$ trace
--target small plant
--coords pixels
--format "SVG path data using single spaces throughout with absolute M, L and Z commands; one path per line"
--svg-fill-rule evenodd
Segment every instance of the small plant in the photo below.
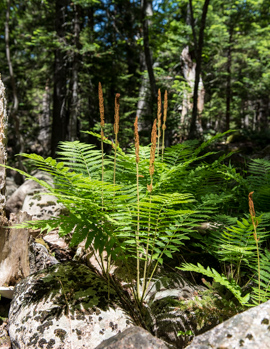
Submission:
M 178 331 L 177 336 L 194 336 L 194 333 L 190 330 L 186 331 L 185 332 L 183 331 Z
M 213 284 L 211 288 L 187 300 L 183 300 L 179 301 L 178 307 L 183 312 L 187 312 L 193 315 L 194 323 L 194 332 L 199 333 L 205 328 L 213 327 L 216 325 L 225 321 L 236 314 L 246 309 L 242 305 L 237 305 L 231 300 L 227 300 L 223 297 L 220 297 Z

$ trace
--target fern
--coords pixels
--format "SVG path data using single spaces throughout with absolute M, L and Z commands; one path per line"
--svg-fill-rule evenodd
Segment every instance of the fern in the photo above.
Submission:
M 252 287 L 252 289 L 251 298 L 254 304 L 257 305 L 270 299 L 270 253 L 266 248 L 264 252 L 265 253 L 260 253 L 260 290 L 258 286 L 256 286 Z M 254 263 L 252 267 L 255 273 L 254 282 L 258 285 L 259 285 L 258 279 L 257 277 L 258 273 L 256 260 L 254 260 Z
M 245 305 L 249 302 L 250 294 L 246 294 L 245 296 L 242 296 L 242 292 L 240 286 L 236 284 L 235 280 L 228 280 L 226 276 L 222 274 L 222 275 L 218 273 L 215 269 L 208 267 L 205 269 L 199 262 L 197 265 L 186 263 L 181 266 L 183 267 L 179 267 L 177 268 L 183 271 L 190 271 L 200 273 L 208 277 L 209 277 L 213 278 L 215 282 L 227 288 L 235 297 L 239 302 L 241 305 Z
M 257 209 L 263 212 L 266 212 L 270 210 L 270 203 L 269 205 L 270 199 L 270 161 L 265 159 L 253 159 L 249 165 L 249 175 L 246 180 L 249 192 L 254 190 L 254 202 Z

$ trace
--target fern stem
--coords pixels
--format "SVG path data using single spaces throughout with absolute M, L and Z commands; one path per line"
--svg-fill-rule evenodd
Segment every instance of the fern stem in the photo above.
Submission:
M 154 245 L 155 247 L 158 231 L 158 226 L 156 223 L 155 233 L 152 242 L 152 249 L 150 258 L 148 259 L 149 263 L 148 261 L 149 268 L 151 266 L 153 259 L 154 249 Z M 145 296 L 145 294 L 148 288 L 155 271 L 158 264 L 158 260 L 148 280 L 148 282 L 144 290 L 144 292 L 143 296 Z M 160 217 L 163 207 L 159 210 L 159 213 L 157 218 L 157 222 L 159 221 Z M 150 198 L 150 206 L 151 204 L 151 196 Z M 163 253 L 161 253 L 161 255 L 159 257 L 160 259 Z
M 261 301 L 260 283 L 260 256 L 259 252 L 258 239 L 256 241 L 257 254 L 258 266 L 258 282 L 259 298 L 259 305 Z M 255 230 L 256 232 L 256 227 Z
M 102 127 L 101 130 L 101 144 L 102 160 L 102 165 L 101 163 L 102 169 L 102 179 L 101 177 L 102 185 L 102 193 L 101 191 L 102 199 L 102 212 L 104 209 L 104 190 L 103 186 L 104 178 L 104 146 L 103 142 L 104 132 Z
M 101 192 L 102 212 L 104 211 L 104 190 L 103 186 L 104 180 L 104 141 L 103 143 L 104 137 L 104 128 L 105 124 L 104 115 L 104 101 L 102 87 L 101 83 L 99 82 L 98 90 L 99 104 L 100 116 L 101 136 L 101 150 L 102 154 L 101 175 L 102 187 Z M 109 277 L 108 273 L 109 267 L 107 264 L 107 271 L 105 267 L 103 252 L 102 254 L 100 255 L 102 268 L 101 268 L 106 275 L 107 273 L 108 282 L 108 286 L 109 284 Z M 103 226 L 104 222 L 103 221 L 101 222 L 102 226 L 102 232 L 103 230 Z M 95 252 L 94 252 L 96 260 L 97 260 L 97 256 L 96 256 Z M 109 298 L 109 291 L 108 292 L 108 300 Z M 109 290 L 109 286 L 108 289 Z
M 150 205 L 149 209 L 148 228 L 148 234 L 146 246 L 145 259 L 144 267 L 143 282 L 143 291 L 141 299 L 143 302 L 144 295 L 147 288 L 146 286 L 147 269 L 149 258 L 148 259 L 149 241 L 150 235 L 151 215 L 151 195 L 153 187 L 153 182 L 154 166 L 156 150 L 157 130 L 157 121 L 155 118 L 153 125 L 151 135 L 151 144 L 150 159 L 149 170 L 150 178 L 151 180 L 150 185 L 147 185 L 147 189 L 150 194 Z M 160 92 L 159 90 L 159 94 L 160 96 Z
M 113 205 L 114 207 L 115 194 L 116 174 L 116 166 L 117 150 L 118 142 L 119 122 L 119 106 L 120 108 L 119 101 L 120 95 L 118 92 L 115 97 L 115 114 L 114 131 L 115 135 L 114 154 L 114 161 L 113 180 L 114 189 L 113 196 Z M 110 278 L 109 279 L 109 274 L 111 263 L 111 255 L 108 255 L 107 258 L 107 271 L 108 281 Z M 108 288 L 108 293 L 109 291 L 109 286 Z
M 139 298 L 140 296 L 140 259 L 139 250 L 140 246 L 139 241 L 140 221 L 139 223 L 140 217 L 140 207 L 139 188 L 139 169 L 138 162 L 136 162 L 136 166 L 137 182 L 137 222 L 136 241 L 136 248 L 137 266 L 137 294 Z
M 255 240 L 257 252 L 257 257 L 258 263 L 257 261 L 258 267 L 258 281 L 259 299 L 259 305 L 261 300 L 260 291 L 260 256 L 258 242 L 259 240 L 257 236 L 257 232 L 256 229 L 258 225 L 258 220 L 256 219 L 256 215 L 255 211 L 254 204 L 252 196 L 254 192 L 250 192 L 248 196 L 249 202 L 249 211 L 251 216 L 253 227 L 253 235 Z
M 118 141 L 119 123 L 119 106 L 120 108 L 119 101 L 120 95 L 118 92 L 115 97 L 115 114 L 114 131 L 115 135 L 114 154 L 114 164 L 113 179 L 113 183 L 115 187 L 116 177 L 116 165 L 117 151 Z
M 143 278 L 142 295 L 142 299 L 143 301 L 144 297 L 147 287 L 146 286 L 147 270 L 149 262 L 148 254 L 149 248 L 150 229 L 151 225 L 151 191 L 150 193 L 150 199 L 149 203 L 150 203 L 149 211 L 148 224 L 148 228 L 147 239 L 145 256 L 144 269 Z M 151 175 L 151 189 L 152 187 L 153 179 Z
M 140 247 L 139 237 L 140 227 L 140 206 L 139 185 L 139 144 L 138 123 L 138 115 L 135 120 L 134 127 L 135 144 L 136 164 L 136 175 L 137 195 L 137 220 L 136 241 L 136 248 L 137 268 L 137 297 L 140 298 L 140 251 L 139 253 Z
M 104 128 L 105 124 L 104 117 L 104 103 L 102 87 L 101 83 L 99 81 L 98 91 L 99 103 L 100 115 L 101 123 L 100 121 L 101 131 L 101 143 L 102 161 L 102 184 L 103 184 L 104 178 L 104 146 L 103 142 L 104 136 Z M 103 185 L 102 186 L 102 210 L 103 212 L 104 204 L 104 200 Z

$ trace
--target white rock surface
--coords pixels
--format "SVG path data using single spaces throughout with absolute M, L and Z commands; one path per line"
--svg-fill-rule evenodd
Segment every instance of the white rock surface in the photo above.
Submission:
M 3 297 L 10 299 L 12 299 L 14 291 L 14 286 L 11 286 L 7 287 L 1 286 L 0 289 L 0 295 Z
M 54 196 L 47 194 L 31 193 L 33 194 L 26 195 L 26 196 L 23 203 L 22 210 L 22 211 L 26 212 L 31 215 L 33 220 L 42 220 L 49 219 L 54 216 L 54 217 L 59 215 L 63 209 L 63 205 L 57 203 L 57 198 Z M 42 189 L 39 191 L 42 192 Z
M 262 349 L 266 349 L 270 348 L 270 301 L 267 302 L 236 315 L 205 333 L 194 338 L 191 344 L 185 349 Z
M 39 348 L 62 349 L 66 348 L 79 349 L 85 348 L 93 349 L 103 341 L 131 326 L 131 322 L 120 308 L 115 305 L 116 297 L 114 292 L 110 291 L 110 301 L 108 301 L 107 282 L 99 278 L 84 265 L 74 262 L 61 263 L 32 275 L 17 284 L 9 315 L 9 332 L 13 348 L 23 348 L 34 349 Z
M 38 192 L 45 192 L 45 188 L 44 188 L 39 184 L 36 182 L 32 180 L 27 180 L 16 190 L 12 194 L 7 201 L 6 206 L 7 211 L 11 213 L 17 213 L 22 209 L 25 199 L 27 195 L 33 195 Z M 37 178 L 46 182 L 52 185 L 53 185 L 53 181 L 50 175 L 41 171 L 38 171 L 38 172 L 34 174 Z

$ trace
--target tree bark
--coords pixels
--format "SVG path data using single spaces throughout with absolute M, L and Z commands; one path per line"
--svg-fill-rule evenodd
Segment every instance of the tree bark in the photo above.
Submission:
M 182 113 L 181 118 L 181 127 L 185 129 L 185 120 L 186 116 L 193 107 L 192 101 L 192 97 L 194 93 L 194 86 L 196 71 L 196 63 L 192 61 L 189 51 L 189 47 L 188 46 L 183 49 L 181 54 L 182 66 L 183 73 L 184 77 L 190 88 L 191 92 L 190 93 L 187 89 L 183 91 Z M 201 75 L 200 75 L 198 91 L 197 105 L 197 109 L 199 116 L 202 112 L 204 107 L 204 96 L 205 92 L 203 83 Z
M 32 218 L 25 212 L 20 212 L 17 217 L 14 214 L 9 221 L 1 219 L 0 232 L 0 286 L 6 285 L 8 286 L 12 286 L 22 279 L 29 275 L 30 271 L 29 266 L 28 247 L 29 233 L 28 229 L 12 229 L 8 228 L 9 225 L 21 223 L 26 220 L 30 220 Z
M 9 38 L 9 27 L 10 13 L 11 1 L 7 0 L 6 20 L 5 23 L 5 40 L 6 56 L 9 69 L 9 72 L 11 84 L 13 95 L 13 106 L 12 106 L 10 111 L 10 115 L 14 121 L 16 139 L 18 140 L 16 152 L 19 153 L 24 152 L 24 144 L 22 135 L 20 131 L 20 121 L 18 116 L 19 100 L 17 90 L 11 58 L 10 48 L 9 43 L 10 39 Z M 18 157 L 19 164 L 19 168 L 23 170 L 24 170 L 24 167 L 21 160 L 21 157 Z
M 141 10 L 142 22 L 143 26 L 142 35 L 144 42 L 143 50 L 140 53 L 140 70 L 142 74 L 141 77 L 141 83 L 139 91 L 139 99 L 137 105 L 137 109 L 136 114 L 138 117 L 138 128 L 139 132 L 146 131 L 148 134 L 149 128 L 146 124 L 144 116 L 146 116 L 146 118 L 151 120 L 153 113 L 153 106 L 157 97 L 157 93 L 155 79 L 153 70 L 152 55 L 149 45 L 149 37 L 148 28 L 151 23 L 150 19 L 153 14 L 152 2 L 145 0 L 141 0 Z M 148 58 L 148 63 L 147 65 L 146 55 Z M 151 81 L 149 80 L 151 75 Z
M 45 86 L 45 90 L 42 97 L 42 114 L 39 115 L 39 129 L 38 140 L 40 144 L 42 149 L 41 150 L 42 155 L 49 155 L 50 151 L 50 100 L 49 85 L 49 81 L 47 81 Z
M 71 108 L 69 120 L 69 135 L 68 139 L 71 141 L 75 141 L 78 137 L 78 111 L 79 107 L 78 103 L 79 99 L 78 97 L 79 91 L 78 75 L 79 69 L 79 51 L 80 45 L 79 41 L 80 31 L 79 10 L 78 5 L 74 5 L 74 48 L 73 55 L 72 78 L 72 87 Z
M 228 130 L 230 129 L 231 109 L 231 64 L 232 60 L 231 51 L 232 38 L 233 32 L 233 28 L 230 28 L 229 37 L 229 43 L 227 57 L 227 63 L 226 70 L 227 74 L 226 89 L 226 130 Z
M 204 32 L 208 7 L 210 0 L 205 0 L 204 4 L 203 9 L 200 28 L 199 35 L 198 45 L 196 55 L 196 62 L 195 81 L 194 85 L 193 102 L 193 106 L 191 122 L 189 136 L 190 139 L 195 138 L 197 134 L 197 129 L 196 125 L 197 121 L 198 109 L 197 103 L 198 99 L 199 84 L 201 71 L 202 56 L 202 52 L 204 37 Z M 191 6 L 192 8 L 192 1 L 190 1 Z M 193 23 L 194 25 L 194 20 Z
M 146 0 L 141 0 L 142 20 L 143 31 L 144 49 L 145 60 L 147 68 L 149 78 L 151 93 L 152 98 L 153 102 L 156 99 L 157 95 L 157 91 L 155 78 L 154 74 L 153 65 L 150 47 L 149 42 L 149 21 L 148 17 L 152 11 L 152 1 Z
M 6 172 L 4 167 L 0 167 L 0 286 L 7 285 L 14 285 L 19 279 L 29 275 L 28 243 L 29 233 L 27 229 L 21 229 L 17 230 L 7 228 L 13 223 L 21 223 L 23 220 L 31 218 L 25 212 L 19 215 L 18 219 L 8 221 L 6 217 L 6 199 L 5 194 Z M 7 157 L 6 148 L 6 139 L 7 117 L 6 110 L 5 89 L 0 75 L 0 164 L 5 165 Z
M 0 164 L 5 166 L 7 158 L 6 145 L 7 137 L 6 139 L 7 123 L 6 103 L 5 94 L 5 88 L 0 76 Z M 5 217 L 6 215 L 6 197 L 5 193 L 6 189 L 6 172 L 5 167 L 0 167 L 0 217 Z
M 55 157 L 57 148 L 59 142 L 66 140 L 67 130 L 66 96 L 66 54 L 60 45 L 65 45 L 65 21 L 67 1 L 65 0 L 56 0 L 55 5 L 55 27 L 60 46 L 56 48 L 55 51 L 54 78 L 53 108 L 52 136 L 51 143 L 51 149 L 52 157 Z

